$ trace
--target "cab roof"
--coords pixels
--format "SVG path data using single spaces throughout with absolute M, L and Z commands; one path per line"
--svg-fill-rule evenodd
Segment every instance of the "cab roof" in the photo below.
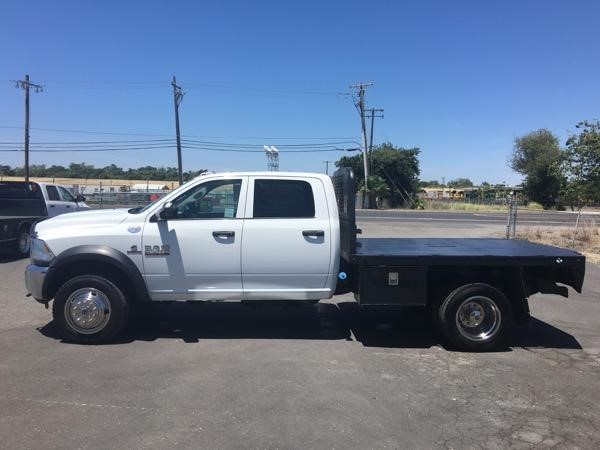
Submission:
M 324 173 L 304 172 L 269 171 L 240 171 L 238 172 L 206 172 L 193 179 L 194 180 L 200 179 L 211 176 L 222 177 L 245 176 L 254 176 L 278 178 L 287 177 L 297 177 L 316 178 L 325 179 L 330 177 Z

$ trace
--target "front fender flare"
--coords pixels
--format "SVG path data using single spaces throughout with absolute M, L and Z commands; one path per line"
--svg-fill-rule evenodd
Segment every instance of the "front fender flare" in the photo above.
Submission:
M 138 301 L 143 302 L 149 302 L 150 298 L 148 292 L 145 282 L 140 271 L 130 258 L 120 251 L 108 246 L 100 245 L 82 245 L 73 247 L 61 253 L 51 261 L 44 284 L 44 298 L 50 298 L 48 289 L 54 284 L 53 281 L 60 277 L 61 268 L 79 262 L 96 262 L 100 264 L 107 264 L 119 270 L 124 273 L 132 284 Z

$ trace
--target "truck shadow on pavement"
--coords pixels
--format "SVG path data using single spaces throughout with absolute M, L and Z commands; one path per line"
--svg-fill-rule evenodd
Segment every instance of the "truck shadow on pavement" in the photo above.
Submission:
M 123 344 L 138 340 L 145 341 L 168 338 L 182 340 L 188 343 L 197 343 L 204 339 L 303 339 L 326 340 L 355 340 L 367 347 L 410 348 L 428 348 L 439 345 L 448 350 L 453 350 L 436 332 L 426 311 L 421 308 L 406 308 L 395 310 L 374 307 L 361 309 L 355 302 L 343 302 L 338 304 L 326 303 L 294 305 L 264 304 L 254 306 L 237 303 L 177 303 L 162 305 L 155 305 L 136 320 L 132 321 L 114 344 Z M 533 347 L 571 349 L 583 348 L 573 336 L 545 322 L 533 318 L 528 326 L 515 327 L 513 334 L 513 347 Z M 52 321 L 39 331 L 46 336 L 61 339 Z

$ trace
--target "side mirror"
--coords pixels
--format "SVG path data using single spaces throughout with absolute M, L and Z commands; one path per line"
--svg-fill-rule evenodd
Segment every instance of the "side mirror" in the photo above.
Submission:
M 167 220 L 170 216 L 173 209 L 172 210 L 173 205 L 170 201 L 163 204 L 161 209 L 156 215 L 158 220 L 161 221 Z
M 75 197 L 75 202 L 85 202 L 86 200 L 86 199 L 83 195 L 79 194 Z

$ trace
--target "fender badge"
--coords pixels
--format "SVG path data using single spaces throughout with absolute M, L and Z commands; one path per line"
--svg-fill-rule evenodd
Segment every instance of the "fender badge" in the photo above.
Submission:
M 142 251 L 138 249 L 137 245 L 132 245 L 130 249 L 127 252 L 127 254 L 142 254 Z
M 127 230 L 131 233 L 138 233 L 141 229 L 141 227 L 139 226 L 129 226 Z
M 147 256 L 166 256 L 170 254 L 170 249 L 169 245 L 160 245 L 162 246 L 154 245 L 155 246 L 146 245 L 145 248 L 144 254 Z

